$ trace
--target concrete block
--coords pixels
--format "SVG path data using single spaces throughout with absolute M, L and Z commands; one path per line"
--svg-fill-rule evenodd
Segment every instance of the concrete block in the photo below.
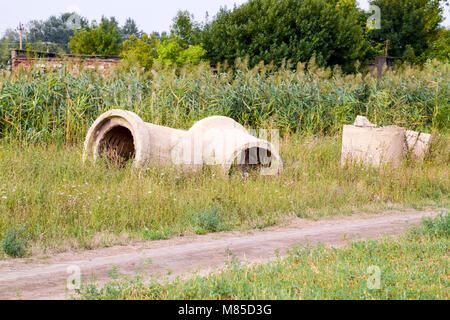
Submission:
M 418 132 L 407 130 L 406 133 L 406 141 L 408 150 L 410 153 L 413 160 L 424 160 L 427 154 L 429 153 L 432 139 L 432 135 L 430 134 Z
M 368 166 L 373 166 L 378 167 L 384 163 L 388 163 L 394 166 L 400 165 L 405 154 L 405 144 L 404 140 L 405 134 L 405 129 L 396 126 L 380 128 L 368 127 L 360 127 L 352 125 L 344 125 L 343 136 L 341 162 L 344 165 L 349 162 L 356 162 Z

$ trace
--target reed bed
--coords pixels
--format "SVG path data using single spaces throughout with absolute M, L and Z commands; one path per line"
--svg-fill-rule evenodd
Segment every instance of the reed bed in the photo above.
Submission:
M 307 135 L 333 135 L 339 132 L 343 124 L 351 123 L 358 114 L 366 115 L 371 121 L 381 125 L 399 125 L 423 131 L 447 130 L 450 117 L 449 64 L 430 62 L 421 69 L 405 66 L 399 69 L 387 71 L 382 79 L 377 79 L 373 73 L 343 74 L 338 70 L 320 69 L 311 62 L 305 70 L 305 64 L 299 64 L 295 70 L 287 67 L 275 70 L 269 66 L 260 65 L 250 70 L 242 61 L 235 70 L 220 68 L 216 71 L 205 65 L 189 70 L 161 70 L 151 73 L 145 73 L 137 69 L 125 71 L 119 66 L 105 76 L 90 70 L 74 73 L 71 66 L 43 72 L 39 69 L 0 73 L 0 139 L 34 142 L 78 143 L 83 139 L 89 126 L 99 114 L 112 108 L 132 110 L 148 122 L 180 128 L 189 128 L 195 121 L 211 115 L 222 115 L 231 117 L 249 128 L 278 128 L 283 133 L 299 133 Z

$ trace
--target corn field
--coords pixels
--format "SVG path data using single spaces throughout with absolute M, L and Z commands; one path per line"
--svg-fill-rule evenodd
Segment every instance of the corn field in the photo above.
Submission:
M 306 69 L 304 64 L 298 64 L 296 69 L 286 67 L 276 70 L 262 64 L 250 70 L 243 61 L 235 70 L 212 70 L 206 66 L 200 66 L 190 70 L 163 70 L 146 73 L 139 70 L 125 72 L 123 68 L 117 67 L 104 76 L 94 71 L 71 72 L 70 66 L 44 72 L 38 69 L 0 73 L 0 139 L 37 142 L 79 143 L 84 137 L 88 128 L 98 115 L 112 108 L 132 110 L 148 122 L 180 128 L 189 128 L 195 121 L 211 115 L 222 115 L 231 117 L 248 127 L 258 128 L 267 127 L 278 128 L 282 133 L 295 132 L 307 135 L 325 135 L 338 133 L 343 124 L 352 123 L 356 115 L 366 115 L 372 122 L 382 125 L 397 125 L 424 131 L 448 129 L 450 114 L 449 64 L 430 62 L 421 69 L 404 66 L 399 69 L 386 71 L 383 79 L 377 79 L 374 73 L 345 75 L 337 70 L 331 71 L 318 68 L 311 62 Z

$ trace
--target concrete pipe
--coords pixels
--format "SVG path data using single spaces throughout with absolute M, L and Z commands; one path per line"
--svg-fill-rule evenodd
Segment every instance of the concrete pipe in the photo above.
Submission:
M 281 173 L 283 165 L 280 157 L 274 146 L 266 140 L 259 139 L 253 136 L 241 125 L 232 119 L 227 117 L 219 116 L 213 116 L 202 120 L 194 124 L 181 138 L 173 147 L 172 152 L 172 159 L 179 165 L 192 169 L 197 170 L 201 169 L 204 165 L 220 165 L 225 173 L 231 173 L 235 168 L 245 174 L 249 173 L 252 169 L 260 169 L 261 175 L 276 175 Z
M 122 110 L 111 110 L 100 116 L 89 129 L 85 142 L 85 149 L 84 158 L 94 160 L 105 157 L 120 163 L 133 159 L 137 166 L 170 166 L 174 165 L 184 170 L 191 170 L 198 171 L 205 165 L 216 165 L 221 166 L 223 173 L 230 174 L 235 168 L 245 175 L 253 169 L 259 169 L 262 175 L 276 175 L 281 173 L 283 166 L 282 161 L 275 147 L 267 141 L 254 137 L 241 125 L 230 118 L 219 116 L 210 117 L 195 123 L 190 130 L 186 131 L 146 123 L 133 112 Z
M 101 115 L 93 124 L 89 130 L 85 142 L 85 146 L 84 159 L 91 159 L 96 160 L 100 157 L 105 157 L 116 160 L 120 163 L 133 159 L 137 166 L 144 166 L 152 163 L 156 165 L 160 164 L 164 164 L 170 161 L 170 155 L 171 148 L 168 142 L 170 138 L 175 140 L 183 135 L 185 131 L 146 123 L 138 116 L 133 111 L 117 110 L 111 110 Z

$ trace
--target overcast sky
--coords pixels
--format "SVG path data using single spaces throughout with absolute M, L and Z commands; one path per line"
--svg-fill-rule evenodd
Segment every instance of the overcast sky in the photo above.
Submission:
M 1 0 L 0 9 L 0 35 L 2 35 L 7 28 L 16 28 L 19 22 L 26 23 L 31 20 L 40 20 L 45 19 L 52 15 L 57 15 L 69 11 L 74 11 L 91 20 L 95 19 L 99 20 L 103 14 L 108 17 L 115 16 L 122 25 L 128 16 L 133 18 L 141 29 L 146 33 L 168 31 L 170 27 L 172 20 L 178 10 L 187 10 L 194 14 L 196 21 L 204 21 L 206 11 L 211 16 L 217 13 L 221 6 L 226 6 L 230 9 L 235 4 L 239 5 L 247 1 L 245 0 L 143 0 L 69 0 L 55 0 L 23 1 L 17 2 L 9 0 Z M 445 11 L 445 26 L 450 27 L 450 17 L 448 6 Z M 360 6 L 364 9 L 368 9 L 368 0 L 359 0 Z

